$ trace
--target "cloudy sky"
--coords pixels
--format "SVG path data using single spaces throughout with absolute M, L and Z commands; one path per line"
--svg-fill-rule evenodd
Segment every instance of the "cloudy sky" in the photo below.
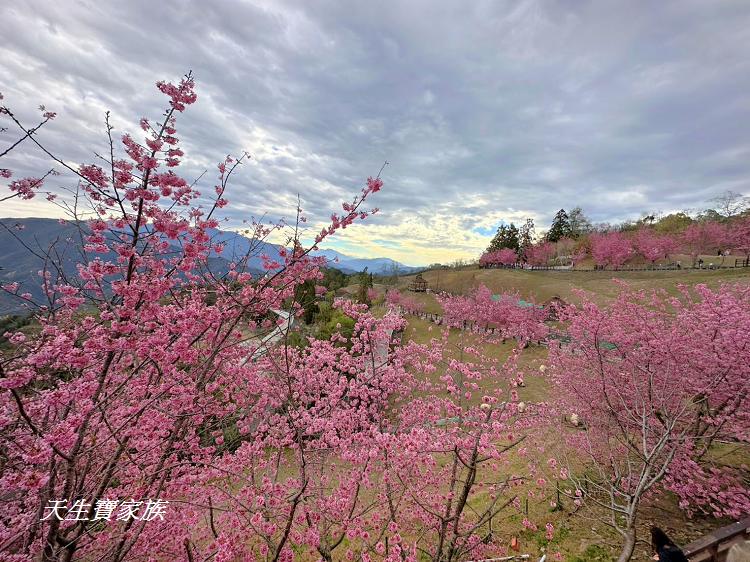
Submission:
M 478 256 L 501 221 L 519 223 L 530 216 L 543 228 L 558 209 L 580 205 L 595 222 L 635 218 L 643 212 L 705 208 L 710 198 L 726 190 L 750 193 L 750 3 L 746 1 L 480 1 L 306 2 L 34 1 L 0 2 L 0 89 L 8 106 L 31 121 L 41 103 L 60 116 L 40 137 L 71 162 L 89 162 L 94 152 L 104 150 L 103 113 L 109 109 L 118 132 L 132 130 L 141 116 L 158 117 L 164 99 L 153 86 L 160 79 L 175 80 L 192 68 L 198 82 L 199 101 L 182 116 L 179 126 L 188 158 L 181 172 L 191 179 L 229 153 L 247 150 L 254 156 L 233 183 L 226 227 L 239 227 L 249 216 L 292 217 L 298 192 L 312 224 L 317 227 L 387 161 L 384 190 L 372 201 L 382 212 L 327 245 L 360 257 L 388 256 L 412 265 Z M 2 203 L 1 216 L 54 216 L 55 210 L 40 200 Z M 38 153 L 16 152 L 1 165 L 32 174 L 50 167 Z M 201 185 L 208 191 L 212 184 L 207 176 Z M 12 138 L 3 132 L 2 147 Z

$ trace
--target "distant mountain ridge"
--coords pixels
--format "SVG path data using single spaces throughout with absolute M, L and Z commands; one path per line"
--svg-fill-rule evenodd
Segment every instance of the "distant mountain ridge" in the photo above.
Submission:
M 79 227 L 73 223 L 44 218 L 0 218 L 1 222 L 12 230 L 13 234 L 0 227 L 0 284 L 17 282 L 38 301 L 42 296 L 38 272 L 44 265 L 42 255 L 52 244 L 56 244 L 57 253 L 66 276 L 77 277 L 76 265 L 81 260 L 81 244 Z M 281 261 L 280 250 L 283 246 L 248 238 L 237 232 L 212 229 L 210 235 L 214 242 L 224 244 L 224 251 L 211 257 L 211 268 L 218 272 L 228 271 L 229 262 L 252 253 L 247 264 L 248 271 L 263 272 L 262 253 L 274 261 Z M 354 258 L 333 250 L 318 250 L 313 255 L 327 257 L 328 266 L 349 273 L 361 272 L 366 266 L 369 272 L 380 275 L 404 274 L 423 269 L 406 266 L 388 258 L 374 258 L 368 259 Z M 0 291 L 0 315 L 19 312 L 19 300 Z M 37 257 L 25 248 L 24 244 L 37 251 Z
M 396 272 L 400 274 L 414 273 L 425 268 L 408 266 L 389 258 L 355 258 L 331 249 L 323 249 L 312 252 L 311 256 L 326 257 L 329 267 L 338 269 L 346 273 L 362 272 L 366 267 L 369 272 L 379 275 L 390 275 Z M 279 251 L 283 246 L 248 238 L 237 232 L 211 229 L 211 236 L 215 241 L 225 243 L 225 248 L 221 255 L 223 258 L 231 260 L 237 257 L 246 256 L 250 250 L 254 254 L 264 254 L 274 260 L 280 260 Z M 250 269 L 262 269 L 262 260 L 258 258 L 251 258 L 249 265 Z
M 366 267 L 369 272 L 380 275 L 390 275 L 394 273 L 401 274 L 413 273 L 426 268 L 420 267 L 408 266 L 389 258 L 358 258 L 350 257 L 335 250 L 327 249 L 312 252 L 312 255 L 326 257 L 331 267 L 338 269 L 347 273 L 351 273 L 363 271 Z

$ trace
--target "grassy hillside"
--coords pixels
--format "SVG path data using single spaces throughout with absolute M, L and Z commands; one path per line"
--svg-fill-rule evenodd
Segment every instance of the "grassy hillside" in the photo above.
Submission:
M 662 288 L 674 293 L 678 284 L 696 285 L 702 282 L 712 287 L 727 282 L 750 283 L 750 268 L 710 270 L 637 271 L 629 272 L 599 271 L 534 271 L 499 269 L 481 269 L 475 267 L 458 270 L 432 270 L 422 273 L 432 291 L 447 291 L 455 293 L 465 293 L 482 283 L 494 292 L 518 291 L 523 298 L 533 298 L 539 301 L 544 301 L 555 296 L 559 296 L 566 300 L 575 301 L 574 289 L 578 288 L 595 294 L 595 300 L 607 300 L 616 295 L 620 288 L 612 279 L 624 281 L 636 289 L 651 288 Z M 406 288 L 414 277 L 410 276 L 400 279 L 400 288 Z

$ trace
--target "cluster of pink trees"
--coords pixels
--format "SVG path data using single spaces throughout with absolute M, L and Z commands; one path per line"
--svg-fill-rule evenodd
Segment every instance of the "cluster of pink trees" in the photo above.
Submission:
M 699 256 L 712 253 L 718 249 L 739 248 L 744 244 L 737 235 L 742 229 L 736 230 L 722 223 L 708 221 L 689 225 L 684 231 L 676 235 L 659 234 L 652 229 L 643 227 L 632 234 L 617 232 L 590 235 L 591 254 L 596 264 L 601 267 L 621 267 L 630 257 L 638 256 L 653 264 L 658 260 L 668 258 L 671 254 L 682 252 L 690 254 L 694 265 Z
M 504 540 L 492 528 L 502 509 L 520 509 L 520 488 L 535 478 L 533 467 L 523 474 L 500 474 L 535 420 L 532 409 L 519 410 L 510 382 L 498 378 L 503 366 L 467 348 L 465 361 L 455 360 L 446 335 L 423 346 L 387 341 L 404 323 L 397 314 L 376 320 L 364 305 L 336 302 L 356 323 L 348 342 L 339 334 L 299 349 L 276 337 L 275 310 L 290 306 L 293 314 L 303 313 L 294 293 L 299 284 L 320 279 L 319 261 L 307 256 L 317 243 L 370 213 L 362 206 L 383 184 L 373 177 L 306 249 L 298 242 L 294 225 L 292 246 L 277 263 L 266 260 L 266 275 L 255 277 L 245 270 L 246 258 L 233 261 L 228 272 L 211 271 L 209 257 L 224 250 L 208 233 L 219 224 L 215 215 L 225 204 L 229 180 L 245 157 L 220 162 L 212 199 L 202 198 L 194 184 L 176 174 L 182 155 L 177 135 L 177 115 L 197 100 L 191 75 L 176 84 L 157 84 L 170 101 L 161 121 L 141 120 L 144 139 L 124 135 L 118 143 L 108 122 L 110 142 L 98 164 L 75 166 L 49 152 L 39 137 L 39 127 L 28 128 L 5 106 L 1 112 L 21 133 L 8 150 L 32 144 L 77 182 L 74 206 L 59 202 L 79 231 L 81 255 L 76 276 L 65 275 L 55 247 L 41 254 L 40 280 L 47 299 L 38 304 L 15 282 L 2 289 L 24 301 L 34 315 L 36 330 L 8 333 L 9 346 L 0 359 L 0 503 L 0 552 L 4 559 L 21 561 L 122 560 L 292 560 L 297 552 L 332 559 L 458 561 L 502 552 Z M 501 301 L 486 320 L 526 339 L 536 337 L 525 312 Z M 11 182 L 11 196 L 29 198 L 39 191 L 43 177 Z M 131 509 L 127 517 L 99 518 L 101 506 L 127 506 Z M 150 517 L 144 508 L 156 499 L 169 502 L 164 517 Z M 281 225 L 257 225 L 252 235 L 259 240 Z M 497 390 L 481 396 L 481 380 L 490 375 Z M 523 317 L 512 331 L 506 313 Z
M 386 301 L 387 305 L 398 310 L 404 311 L 410 314 L 417 314 L 423 311 L 424 307 L 422 303 L 417 300 L 414 296 L 401 292 L 395 289 L 391 289 L 386 294 Z
M 514 264 L 520 261 L 531 266 L 546 266 L 556 261 L 561 264 L 577 263 L 589 255 L 599 268 L 619 268 L 633 258 L 642 259 L 654 265 L 659 259 L 668 259 L 674 254 L 683 253 L 691 256 L 694 266 L 700 255 L 714 254 L 718 250 L 729 250 L 746 256 L 750 255 L 750 217 L 738 217 L 727 223 L 712 221 L 695 222 L 681 232 L 674 234 L 662 234 L 650 227 L 642 227 L 632 232 L 594 232 L 578 240 L 563 238 L 554 243 L 542 240 L 529 247 L 519 257 L 511 248 L 485 253 L 480 257 L 479 264 L 483 267 Z
M 690 224 L 681 235 L 680 238 L 681 245 L 691 257 L 694 264 L 700 255 L 706 253 L 717 247 L 728 245 L 733 246 L 735 242 L 732 231 L 726 225 L 715 222 L 705 222 Z
M 617 232 L 602 234 L 594 234 L 590 236 L 591 251 L 591 255 L 595 263 L 601 267 L 611 266 L 616 268 L 622 266 L 631 256 L 633 251 L 631 242 L 624 234 Z
M 750 256 L 750 217 L 745 217 L 734 222 L 732 226 L 731 232 L 733 240 L 733 247 L 739 252 L 740 252 L 746 256 Z
M 512 265 L 518 262 L 518 255 L 512 248 L 503 248 L 499 250 L 484 253 L 480 258 L 479 262 L 482 267 L 501 265 Z
M 678 298 L 662 292 L 637 292 L 626 289 L 605 309 L 582 295 L 582 304 L 562 309 L 560 319 L 568 325 L 570 345 L 550 349 L 550 369 L 561 411 L 578 415 L 587 430 L 570 432 L 569 444 L 576 453 L 575 466 L 583 459 L 584 469 L 571 472 L 578 484 L 576 496 L 606 509 L 610 516 L 606 522 L 620 532 L 625 540 L 620 561 L 629 560 L 635 546 L 637 517 L 643 500 L 666 488 L 678 494 L 683 509 L 736 518 L 750 513 L 750 490 L 747 485 L 747 467 L 728 463 L 715 454 L 718 443 L 727 451 L 748 446 L 750 439 L 750 365 L 745 361 L 750 343 L 750 288 L 743 286 L 726 286 L 713 290 L 700 286 L 682 289 Z
M 660 235 L 649 229 L 644 228 L 638 230 L 633 238 L 633 248 L 634 252 L 641 256 L 647 261 L 653 264 L 660 259 L 667 258 L 678 249 L 679 245 L 678 241 L 674 237 L 667 235 Z
M 527 249 L 525 256 L 527 263 L 534 266 L 547 266 L 549 263 L 556 254 L 556 249 L 555 244 L 546 241 L 542 241 Z
M 504 293 L 493 298 L 492 292 L 482 284 L 467 296 L 443 294 L 437 298 L 442 308 L 446 325 L 456 327 L 469 322 L 476 326 L 494 329 L 503 339 L 516 338 L 524 345 L 531 341 L 539 341 L 547 335 L 548 329 L 545 323 L 547 313 L 543 308 L 521 300 L 517 293 Z

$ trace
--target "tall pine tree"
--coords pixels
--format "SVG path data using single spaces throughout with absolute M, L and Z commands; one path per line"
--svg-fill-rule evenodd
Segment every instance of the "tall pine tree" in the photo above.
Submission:
M 569 217 L 564 209 L 560 209 L 555 216 L 551 226 L 546 236 L 547 241 L 552 242 L 556 242 L 565 237 L 569 237 L 571 234 L 571 226 Z
M 508 226 L 504 225 L 500 225 L 495 236 L 494 236 L 487 249 L 487 252 L 493 252 L 505 248 L 510 248 L 517 252 L 519 251 L 520 245 L 519 229 L 512 223 Z
M 372 273 L 368 273 L 368 269 L 366 266 L 363 271 L 359 275 L 359 285 L 357 293 L 357 301 L 361 304 L 366 304 L 369 306 L 372 304 L 369 296 L 369 289 L 373 287 L 373 280 Z

